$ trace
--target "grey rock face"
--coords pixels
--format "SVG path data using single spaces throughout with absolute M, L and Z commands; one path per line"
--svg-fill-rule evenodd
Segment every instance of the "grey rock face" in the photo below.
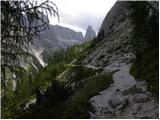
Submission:
M 100 41 L 95 44 L 94 50 L 81 62 L 84 64 L 89 64 L 93 66 L 107 67 L 108 66 L 112 64 L 113 65 L 114 63 L 120 65 L 118 64 L 125 63 L 132 63 L 136 57 L 134 54 L 135 54 L 135 48 L 133 45 L 133 40 L 135 33 L 135 26 L 132 19 L 133 8 L 129 6 L 134 2 L 130 1 L 117 1 L 116 3 L 109 12 L 106 16 L 101 26 L 101 29 L 99 30 L 103 30 L 105 35 L 104 34 L 104 38 L 101 40 L 96 39 L 98 40 L 96 41 Z M 151 14 L 152 14 L 156 13 L 158 6 L 156 1 L 156 3 L 152 2 L 149 2 L 149 5 L 152 6 L 150 9 Z M 149 15 L 150 13 L 148 13 L 148 17 Z
M 47 45 L 47 48 L 52 48 L 56 49 L 61 48 L 65 48 L 71 46 L 75 44 L 79 44 L 83 42 L 84 40 L 84 38 L 81 32 L 75 32 L 74 30 L 64 27 L 57 25 L 50 25 L 50 29 L 48 29 L 42 32 L 39 37 L 40 39 L 40 41 L 38 41 L 35 43 L 41 47 L 46 47 Z
M 95 45 L 95 49 L 81 62 L 84 64 L 89 64 L 95 66 L 105 67 L 114 63 L 117 64 L 124 63 L 128 63 L 132 62 L 135 58 L 134 52 L 134 48 L 132 45 L 131 41 L 134 34 L 134 25 L 132 24 L 132 20 L 129 13 L 129 9 L 128 11 L 127 8 L 130 4 L 130 2 L 124 2 L 118 1 L 113 7 L 107 15 L 102 24 L 101 29 L 102 30 L 103 28 L 105 35 L 105 37 Z
M 58 40 L 57 36 L 54 30 L 54 26 L 52 25 L 50 25 L 48 30 L 47 28 L 46 30 L 41 32 L 40 36 L 40 40 L 44 40 L 45 42 L 46 39 L 51 41 L 52 42 L 57 42 Z
M 34 49 L 37 49 L 38 51 L 38 49 L 49 52 L 52 51 L 53 51 L 59 48 L 60 47 L 59 43 L 60 44 L 55 32 L 54 29 L 52 25 L 50 25 L 50 29 L 47 29 L 43 31 L 39 34 L 39 39 L 35 40 L 34 46 L 33 44 Z
M 140 102 L 144 103 L 144 102 L 148 101 L 149 97 L 148 94 L 138 94 L 134 95 L 134 96 L 133 100 L 138 103 Z
M 130 63 L 133 63 L 136 57 L 135 54 L 135 49 L 133 45 L 133 39 L 135 31 L 131 15 L 133 8 L 129 6 L 134 2 L 122 1 L 117 1 L 110 11 L 107 15 L 103 22 L 100 30 L 104 30 L 104 38 L 97 42 L 94 47 L 92 51 L 86 56 L 82 62 L 82 64 L 85 64 L 93 66 L 105 68 L 105 71 L 111 71 L 118 70 L 113 76 L 114 83 L 107 89 L 103 91 L 99 92 L 99 94 L 91 98 L 90 101 L 95 111 L 90 111 L 91 118 L 97 118 L 99 119 L 108 118 L 108 119 L 113 118 L 158 118 L 158 113 L 159 109 L 158 108 L 159 104 L 158 102 L 147 89 L 146 81 L 141 81 L 137 82 L 134 77 L 129 74 L 130 67 Z M 156 3 L 152 3 L 152 6 L 154 9 L 154 11 L 157 11 Z M 150 7 L 151 14 L 154 14 L 153 9 Z M 148 13 L 148 17 L 149 15 L 150 13 Z
M 96 34 L 92 27 L 90 26 L 89 25 L 86 31 L 85 38 L 86 42 L 88 40 L 93 40 L 91 39 L 95 38 Z
M 72 40 L 83 41 L 84 39 L 83 34 L 82 36 L 82 32 L 76 32 L 73 30 L 69 28 L 63 27 L 58 25 L 54 25 L 53 27 L 56 35 L 59 39 L 65 39 Z
M 82 32 L 77 32 L 69 28 L 63 27 L 58 25 L 54 25 L 53 28 L 56 35 L 59 41 L 59 46 L 61 46 L 61 48 L 66 48 L 75 44 L 80 44 L 84 42 L 84 38 L 82 34 Z
M 101 29 L 100 30 L 104 29 L 103 30 L 105 31 L 105 35 L 107 35 L 114 32 L 122 27 L 125 24 L 126 18 L 127 20 L 130 15 L 130 10 L 129 12 L 128 8 L 131 2 L 123 2 L 119 1 L 117 2 L 116 3 L 108 13 L 103 22 L 101 26 Z
M 50 25 L 50 29 L 47 29 L 43 31 L 39 34 L 39 38 L 35 40 L 32 47 L 33 55 L 37 57 L 37 55 L 35 54 L 39 53 L 39 57 L 40 55 L 39 59 L 40 57 L 42 62 L 43 60 L 43 63 L 46 63 L 48 58 L 48 56 L 61 47 L 60 44 L 60 43 L 55 33 L 52 25 Z M 35 52 L 36 50 L 37 52 Z
M 45 30 L 46 31 L 42 31 L 39 36 L 39 39 L 35 40 L 34 45 L 31 47 L 37 51 L 42 51 L 40 56 L 43 58 L 41 59 L 45 61 L 43 62 L 47 62 L 48 56 L 53 54 L 56 50 L 61 48 L 65 49 L 75 44 L 80 44 L 84 42 L 84 38 L 81 32 L 75 32 L 74 30 L 60 26 L 56 25 L 50 25 L 50 28 Z

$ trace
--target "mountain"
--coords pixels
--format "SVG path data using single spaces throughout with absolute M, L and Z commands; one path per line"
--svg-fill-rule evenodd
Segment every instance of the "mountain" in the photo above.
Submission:
M 75 44 L 81 44 L 84 40 L 84 36 L 83 38 L 82 32 L 77 32 L 69 28 L 60 26 L 58 25 L 54 25 L 53 27 L 56 35 L 59 41 L 59 43 L 62 48 L 66 48 Z
M 131 58 L 132 56 L 134 57 L 133 47 L 131 43 L 132 36 L 135 34 L 133 34 L 134 30 L 134 25 L 132 24 L 132 20 L 131 16 L 129 19 L 129 12 L 128 8 L 130 4 L 131 3 L 125 2 L 117 2 L 112 8 L 107 15 L 104 20 L 101 26 L 100 32 L 98 33 L 101 33 L 101 31 L 104 31 L 104 35 L 101 40 L 98 37 L 94 48 L 95 48 L 83 61 L 84 64 L 88 64 L 99 67 L 106 67 L 109 65 L 113 64 L 117 64 L 116 62 L 120 63 L 129 62 L 130 60 L 130 56 L 128 59 L 127 56 L 129 56 L 131 54 Z
M 39 40 L 36 40 L 36 41 L 35 45 L 41 49 L 53 49 L 51 50 L 56 49 L 58 49 L 60 47 L 59 44 L 59 39 L 58 39 L 56 34 L 54 30 L 54 26 L 50 25 L 48 30 L 47 28 L 46 30 L 41 32 L 39 36 Z
M 151 118 L 157 118 L 158 114 L 158 101 L 152 96 L 157 95 L 157 97 L 159 92 L 158 63 L 158 45 L 159 37 L 158 39 L 159 32 L 158 34 L 159 19 L 158 2 L 137 2 L 117 1 L 105 18 L 103 22 L 98 36 L 92 43 L 92 47 L 88 54 L 84 58 L 80 64 L 87 65 L 102 68 L 106 71 L 119 71 L 113 74 L 113 78 L 114 82 L 111 86 L 97 95 L 91 98 L 90 101 L 94 109 L 90 114 L 92 118 Z M 156 102 L 152 102 L 153 99 Z
M 45 64 L 48 61 L 49 57 L 49 56 L 53 55 L 56 50 L 61 49 L 65 49 L 76 44 L 82 44 L 84 42 L 84 38 L 82 34 L 82 32 L 77 32 L 69 28 L 64 27 L 57 25 L 51 25 L 50 24 L 49 29 L 46 30 L 41 32 L 39 36 L 39 39 L 37 39 L 32 47 L 33 51 L 32 49 L 33 52 L 38 58 L 41 62 L 41 63 Z M 38 56 L 36 55 L 39 54 Z M 45 62 L 42 62 L 43 61 Z
M 84 39 L 84 38 L 82 34 L 82 32 L 76 32 L 73 30 L 69 28 L 60 26 L 58 25 L 54 25 L 53 27 L 56 34 L 59 40 L 60 39 L 66 39 L 70 40 L 74 39 L 72 40 L 83 41 Z
M 57 53 L 57 62 L 61 65 L 57 67 L 65 69 L 56 76 L 52 75 L 48 76 L 49 72 L 55 67 L 47 66 L 48 70 L 47 79 L 55 79 L 52 83 L 52 87 L 45 91 L 46 101 L 41 100 L 42 104 L 34 106 L 39 108 L 37 112 L 30 114 L 26 114 L 28 118 L 40 118 L 40 116 L 44 118 L 68 118 L 72 119 L 81 118 L 104 119 L 119 118 L 140 118 L 158 118 L 159 110 L 158 98 L 159 88 L 159 74 L 158 70 L 159 62 L 158 54 L 159 48 L 158 44 L 159 40 L 159 33 L 158 2 L 149 2 L 145 1 L 141 2 L 117 1 L 104 19 L 97 37 L 89 43 L 85 43 L 80 46 L 69 49 L 68 53 Z M 47 115 L 45 116 L 41 116 L 42 113 Z M 51 102 L 46 103 L 47 100 Z M 59 104 L 56 104 L 58 100 Z M 41 106 L 47 106 L 46 108 Z M 50 113 L 48 117 L 48 112 Z
M 51 24 L 49 28 L 50 29 L 47 29 L 43 31 L 39 34 L 38 38 L 35 38 L 35 40 L 31 48 L 32 48 L 32 54 L 37 57 L 37 58 L 40 62 L 41 64 L 45 65 L 48 60 L 49 56 L 53 54 L 57 49 L 61 48 L 60 42 L 56 35 L 55 30 L 54 32 L 54 28 Z
M 78 47 L 70 49 L 68 55 L 66 52 L 67 60 L 64 62 L 63 54 L 58 60 L 66 69 L 57 76 L 51 76 L 50 79 L 56 78 L 56 83 L 45 93 L 49 96 L 45 100 L 50 100 L 53 105 L 46 108 L 42 108 L 41 113 L 44 113 L 44 109 L 46 109 L 45 114 L 52 113 L 58 113 L 55 115 L 45 116 L 45 118 L 68 118 L 72 119 L 81 118 L 103 119 L 120 118 L 158 118 L 159 111 L 158 96 L 159 90 L 158 81 L 159 83 L 158 74 L 158 40 L 159 30 L 158 14 L 159 14 L 157 2 L 141 2 L 117 1 L 115 4 L 106 16 L 102 24 L 97 37 L 93 40 Z M 64 92 L 57 94 L 53 97 L 56 90 L 59 91 L 64 89 Z M 57 96 L 60 105 L 57 105 L 57 102 L 53 102 Z M 33 118 L 36 113 L 32 113 L 30 118 Z M 59 83 L 58 88 L 62 87 L 60 90 L 55 86 Z M 45 107 L 45 103 L 40 105 Z M 40 114 L 36 116 L 40 119 Z M 64 98 L 62 98 L 66 95 L 70 95 Z M 48 69 L 52 69 L 48 65 Z M 57 106 L 53 107 L 55 103 Z M 41 111 L 37 111 L 38 114 Z
M 96 34 L 92 27 L 92 26 L 89 25 L 86 31 L 85 38 L 86 42 L 87 40 L 91 40 L 96 37 Z
M 70 119 L 85 119 L 89 118 L 94 119 L 128 119 L 132 118 L 139 119 L 155 119 L 159 117 L 159 10 L 158 1 L 142 1 L 144 2 L 136 1 L 117 1 L 111 9 L 104 19 L 97 37 L 90 41 L 76 46 L 71 47 L 65 51 L 57 51 L 54 57 L 50 59 L 51 62 L 42 69 L 39 74 L 36 74 L 35 79 L 29 80 L 31 82 L 23 82 L 22 85 L 25 85 L 27 89 L 20 88 L 19 91 L 24 91 L 20 93 L 23 97 L 25 91 L 27 95 L 26 99 L 20 99 L 16 100 L 15 104 L 16 109 L 9 110 L 13 112 L 5 111 L 7 118 L 9 113 L 15 118 L 46 118 L 51 119 L 55 118 L 57 119 L 61 118 Z M 13 95 L 13 99 L 17 98 L 17 94 Z M 14 105 L 10 99 L 11 103 L 9 107 Z M 7 109 L 3 109 L 3 111 Z

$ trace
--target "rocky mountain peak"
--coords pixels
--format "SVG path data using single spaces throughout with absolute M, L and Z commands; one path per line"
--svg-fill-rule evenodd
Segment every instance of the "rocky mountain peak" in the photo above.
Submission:
M 85 40 L 89 40 L 93 39 L 96 35 L 95 31 L 93 30 L 92 26 L 89 25 L 86 31 L 85 38 Z
M 82 36 L 82 32 L 77 32 L 69 28 L 57 25 L 54 25 L 54 30 L 56 34 L 59 39 L 65 39 L 72 40 L 83 41 L 84 39 L 83 34 Z

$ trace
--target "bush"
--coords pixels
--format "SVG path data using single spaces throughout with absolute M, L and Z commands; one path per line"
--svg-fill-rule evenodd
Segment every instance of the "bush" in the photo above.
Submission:
M 137 60 L 135 62 L 132 66 L 130 72 L 134 77 L 138 79 L 138 78 L 142 80 L 146 80 L 146 81 L 148 84 L 148 88 L 150 91 L 158 96 L 159 94 L 159 66 L 158 68 L 159 64 L 159 60 L 158 49 L 156 48 L 151 48 L 153 49 L 148 49 L 143 52 L 143 53 L 138 56 L 137 55 Z
M 96 76 L 91 78 L 82 84 L 80 88 L 76 91 L 74 95 L 70 97 L 64 105 L 65 105 L 62 112 L 61 118 L 76 119 L 84 119 L 89 118 L 89 114 L 88 111 L 91 110 L 91 106 L 89 102 L 89 99 L 95 95 L 99 92 L 107 88 L 113 82 L 112 79 L 112 74 L 114 73 L 104 73 L 104 74 L 100 76 Z

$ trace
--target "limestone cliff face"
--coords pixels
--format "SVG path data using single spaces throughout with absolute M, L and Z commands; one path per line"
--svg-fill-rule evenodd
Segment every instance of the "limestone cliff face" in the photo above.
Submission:
M 115 66 L 120 63 L 128 63 L 132 62 L 135 58 L 135 47 L 132 42 L 137 40 L 133 40 L 133 39 L 135 35 L 135 24 L 133 20 L 133 11 L 135 10 L 131 6 L 136 3 L 129 1 L 131 2 L 127 1 L 117 1 L 115 4 L 106 16 L 101 26 L 101 27 L 100 31 L 104 31 L 104 37 L 101 39 L 97 38 L 96 42 L 93 49 L 82 62 L 84 64 L 89 64 L 94 66 L 107 67 L 110 65 Z M 158 8 L 156 7 L 157 3 L 152 3 L 153 8 L 151 7 L 149 7 L 150 3 L 147 3 L 148 7 L 150 12 L 147 13 L 149 17 L 150 14 L 155 14 L 155 12 L 154 11 Z M 144 44 L 140 46 L 142 47 L 146 46 Z M 139 42 L 138 39 L 137 42 Z
M 49 56 L 53 54 L 57 49 L 65 49 L 76 44 L 80 44 L 84 42 L 84 38 L 81 32 L 77 32 L 69 28 L 64 27 L 57 25 L 50 25 L 49 28 L 41 32 L 39 36 L 39 39 L 34 41 L 36 42 L 34 44 L 32 47 L 33 49 L 33 54 L 36 56 L 38 52 L 39 56 L 40 60 L 45 62 L 44 63 L 48 62 L 47 61 Z M 37 52 L 35 52 L 36 50 Z
M 86 31 L 85 38 L 86 42 L 88 40 L 91 40 L 96 37 L 96 34 L 92 27 L 89 25 Z
M 107 15 L 104 20 L 100 29 L 104 31 L 104 38 L 101 40 L 98 39 L 93 51 L 89 54 L 83 62 L 85 64 L 89 64 L 94 66 L 98 66 L 105 67 L 109 65 L 114 64 L 126 62 L 129 62 L 131 57 L 134 58 L 134 50 L 131 44 L 131 40 L 134 32 L 134 26 L 132 23 L 132 21 L 129 12 L 131 11 L 127 8 L 130 4 L 130 2 L 120 2 L 120 1 L 116 3 Z
M 66 48 L 76 44 L 80 44 L 84 42 L 84 38 L 82 34 L 82 32 L 77 32 L 69 28 L 60 26 L 59 25 L 55 25 L 53 26 L 54 30 L 54 31 L 59 41 L 59 46 L 62 48 Z
M 118 30 L 122 29 L 122 26 L 126 25 L 127 22 L 129 24 L 130 22 L 130 18 L 129 20 L 131 9 L 128 8 L 131 3 L 132 2 L 121 2 L 119 1 L 117 2 L 116 3 L 108 13 L 103 21 L 103 22 L 101 26 L 101 30 L 103 29 L 105 31 L 105 35 L 111 34 L 112 33 Z
M 67 40 L 65 39 L 70 40 L 76 40 L 80 42 L 84 40 L 84 38 L 82 34 L 82 32 L 77 32 L 69 28 L 60 26 L 58 25 L 54 25 L 53 27 L 57 37 L 59 38 L 57 39 L 61 39 L 64 40 L 62 39 Z

